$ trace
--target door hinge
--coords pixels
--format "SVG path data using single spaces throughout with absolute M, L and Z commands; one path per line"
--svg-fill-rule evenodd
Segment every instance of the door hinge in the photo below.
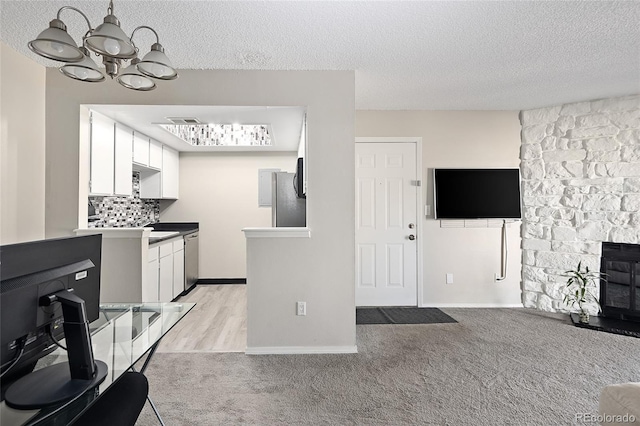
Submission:
M 412 180 L 411 182 L 411 186 L 419 186 L 417 187 L 421 186 L 421 180 Z

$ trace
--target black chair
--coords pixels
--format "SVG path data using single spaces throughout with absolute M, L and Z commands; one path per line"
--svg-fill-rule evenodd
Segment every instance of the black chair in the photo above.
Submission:
M 147 380 L 143 373 L 135 372 L 127 372 L 114 384 L 85 412 L 72 424 L 75 426 L 134 426 L 139 415 L 146 402 L 149 388 Z

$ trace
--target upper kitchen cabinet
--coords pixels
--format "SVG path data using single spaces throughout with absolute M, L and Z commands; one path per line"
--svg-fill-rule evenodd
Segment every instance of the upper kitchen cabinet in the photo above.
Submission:
M 133 162 L 139 165 L 159 170 L 162 166 L 162 144 L 159 142 L 149 138 L 143 134 L 134 131 L 133 142 Z
M 134 131 L 133 140 L 133 162 L 145 166 L 149 167 L 150 149 L 150 143 L 148 137 L 138 132 Z
M 161 169 L 163 164 L 163 147 L 161 143 L 151 139 L 149 141 L 149 161 L 148 163 L 149 167 L 154 168 Z
M 89 195 L 117 195 L 128 196 L 132 195 L 131 175 L 132 171 L 131 164 L 131 146 L 133 142 L 132 130 L 96 112 L 91 112 L 91 159 L 89 187 Z
M 159 145 L 160 151 L 160 163 L 152 168 L 142 167 L 136 167 L 140 172 L 140 198 L 145 199 L 177 199 L 179 194 L 178 190 L 179 186 L 179 155 L 177 151 L 164 145 Z M 151 152 L 156 149 L 151 147 Z M 151 140 L 152 143 L 156 141 Z
M 133 143 L 133 131 L 129 128 L 119 123 L 115 123 L 115 151 L 114 178 L 114 195 L 132 196 L 132 164 L 131 160 Z
M 90 176 L 89 189 L 90 195 L 112 195 L 114 192 L 114 176 L 115 154 L 114 146 L 115 122 L 104 116 L 92 111 L 90 118 L 91 137 L 90 146 Z
M 132 170 L 131 156 L 132 144 L 132 130 L 96 112 L 92 112 L 91 116 L 90 185 L 89 189 L 90 195 L 109 195 L 129 196 L 132 194 L 132 184 L 131 180 Z
M 178 152 L 166 146 L 162 146 L 162 166 L 161 170 L 162 190 L 162 198 L 169 199 L 177 199 L 179 194 L 179 156 Z
M 161 163 L 158 171 L 149 169 L 140 171 L 140 197 L 144 199 L 178 199 L 179 177 L 179 156 L 178 152 L 166 146 L 161 146 Z
M 162 199 L 162 185 L 161 172 L 149 169 L 144 170 L 140 170 L 140 199 Z

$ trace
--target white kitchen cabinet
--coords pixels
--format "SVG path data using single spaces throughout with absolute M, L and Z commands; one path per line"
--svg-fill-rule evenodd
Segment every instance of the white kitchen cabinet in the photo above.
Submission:
M 160 278 L 159 259 L 159 247 L 156 247 L 149 248 L 147 278 L 143 281 L 142 294 L 142 302 L 146 303 L 151 302 L 159 302 L 159 286 L 158 286 Z
M 185 278 L 184 273 L 184 240 L 185 239 L 181 238 L 173 243 L 173 300 L 184 291 Z
M 142 169 L 140 172 L 140 197 L 144 199 L 177 199 L 179 190 L 179 156 L 178 152 L 166 146 L 161 146 L 161 163 L 159 172 L 154 169 Z
M 138 132 L 134 131 L 133 140 L 133 162 L 145 166 L 149 166 L 149 149 L 150 151 L 149 139 L 148 137 Z
M 159 271 L 159 302 L 170 302 L 173 298 L 173 283 L 174 275 L 173 266 L 174 260 L 173 253 L 171 252 L 167 255 L 160 258 Z M 168 246 L 172 246 L 169 242 Z
M 169 199 L 177 199 L 179 191 L 179 156 L 178 152 L 164 145 L 162 149 L 161 186 L 162 198 Z
M 180 294 L 184 289 L 184 241 L 182 237 L 178 237 L 161 243 L 149 249 L 149 264 L 148 279 L 143 290 L 143 302 L 170 302 Z
M 158 199 L 162 198 L 162 193 L 161 191 L 162 187 L 161 176 L 161 172 L 157 171 L 149 170 L 140 171 L 140 198 L 145 199 Z
M 115 123 L 115 148 L 114 153 L 115 157 L 114 162 L 114 194 L 122 196 L 132 196 L 132 163 L 131 159 L 133 146 L 133 131 L 129 128 L 118 123 Z
M 162 155 L 162 145 L 160 142 L 150 139 L 149 142 L 149 167 L 159 169 L 161 169 L 163 164 Z
M 112 195 L 114 192 L 114 135 L 115 123 L 110 119 L 98 113 L 92 112 L 91 115 L 90 179 L 89 191 L 90 195 Z
M 133 140 L 132 130 L 98 113 L 92 111 L 91 120 L 90 195 L 105 195 L 132 196 L 132 164 L 131 160 Z

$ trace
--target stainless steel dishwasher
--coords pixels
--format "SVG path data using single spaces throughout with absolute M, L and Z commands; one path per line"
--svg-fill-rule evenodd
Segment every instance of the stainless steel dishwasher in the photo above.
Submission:
M 195 285 L 198 280 L 199 276 L 199 232 L 195 232 L 190 234 L 185 235 L 185 248 L 184 252 L 185 258 L 185 292 L 190 290 Z

